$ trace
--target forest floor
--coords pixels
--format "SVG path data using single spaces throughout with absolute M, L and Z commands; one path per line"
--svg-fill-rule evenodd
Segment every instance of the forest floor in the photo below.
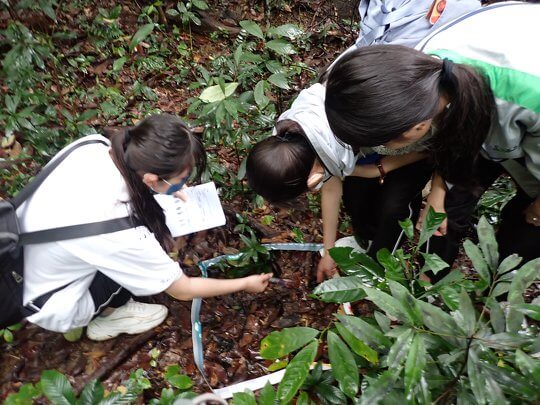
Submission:
M 79 392 L 91 379 L 100 379 L 109 391 L 121 386 L 133 371 L 145 368 L 153 388 L 145 393 L 147 399 L 156 396 L 165 385 L 162 369 L 171 364 L 179 364 L 184 372 L 193 379 L 196 391 L 209 391 L 193 361 L 190 316 L 190 303 L 174 301 L 164 294 L 150 299 L 169 306 L 169 316 L 163 324 L 151 331 L 135 336 L 123 335 L 105 342 L 94 342 L 83 336 L 78 342 L 70 343 L 59 333 L 53 333 L 27 323 L 14 334 L 14 342 L 0 345 L 0 401 L 25 383 L 39 381 L 42 370 L 56 369 L 65 374 Z M 322 329 L 330 322 L 337 307 L 310 298 L 309 294 L 314 286 L 314 271 L 317 261 L 317 253 L 289 252 L 275 254 L 275 259 L 282 270 L 281 277 L 295 280 L 295 289 L 272 285 L 261 295 L 240 294 L 204 300 L 201 315 L 207 372 L 210 385 L 214 388 L 223 386 L 267 373 L 266 368 L 269 364 L 258 356 L 260 339 L 273 330 L 291 326 L 309 326 Z M 293 56 L 319 71 L 355 40 L 356 32 L 353 24 L 356 2 L 308 1 L 294 1 L 275 9 L 265 10 L 261 1 L 214 1 L 203 19 L 202 28 L 195 27 L 191 35 L 184 33 L 196 51 L 194 57 L 202 64 L 229 47 L 230 39 L 226 36 L 211 36 L 210 32 L 217 26 L 225 25 L 232 35 L 239 30 L 238 21 L 250 19 L 263 24 L 270 17 L 273 25 L 293 23 L 302 27 L 319 41 L 317 46 Z M 225 227 L 178 239 L 179 260 L 185 272 L 191 275 L 199 275 L 198 262 L 221 254 L 236 252 L 241 246 L 238 236 L 233 230 L 237 222 L 236 214 L 241 214 L 262 242 L 321 242 L 320 220 L 318 213 L 306 199 L 294 210 L 282 210 L 264 205 L 255 209 L 248 200 L 237 195 L 224 202 L 228 223 Z M 153 107 L 184 116 L 187 110 L 186 100 L 197 93 L 186 88 L 171 88 L 166 79 L 168 71 L 161 76 L 142 78 L 158 96 Z M 58 23 L 78 34 L 68 48 L 83 51 L 92 48 L 76 23 L 76 16 L 83 12 L 91 21 L 98 7 L 62 6 L 56 10 Z M 133 2 L 97 1 L 99 7 L 110 8 L 122 3 L 123 15 L 121 26 L 127 33 L 135 30 L 140 7 Z M 80 89 L 100 81 L 106 84 L 109 79 L 104 73 L 111 60 L 97 60 L 76 81 Z M 20 13 L 18 17 L 28 28 L 51 32 L 50 22 L 39 13 Z M 240 163 L 231 150 L 215 150 L 229 170 L 237 173 Z M 0 155 L 15 157 L 17 148 L 25 147 L 23 139 L 17 136 L 15 144 L 4 145 Z M 94 127 L 115 128 L 121 124 L 114 120 L 95 120 Z M 291 97 L 313 79 L 305 76 L 285 96 Z M 68 102 L 62 98 L 69 90 L 55 89 L 60 95 L 56 109 L 60 110 Z M 0 15 L 0 24 L 4 29 L 13 16 L 4 10 Z M 113 84 L 123 93 L 122 83 L 132 83 L 132 78 L 122 77 Z M 81 100 L 80 104 L 70 105 L 70 110 L 93 108 Z M 30 160 L 24 167 L 30 172 L 38 170 Z M 136 104 L 127 105 L 136 116 Z M 7 197 L 7 185 L 0 196 Z

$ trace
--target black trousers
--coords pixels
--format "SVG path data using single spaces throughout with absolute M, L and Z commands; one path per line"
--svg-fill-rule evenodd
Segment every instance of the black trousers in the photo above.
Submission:
M 433 168 L 427 161 L 421 161 L 390 172 L 386 177 L 384 184 L 380 185 L 377 179 L 367 179 L 356 177 L 347 177 L 344 182 L 344 191 L 343 198 L 345 210 L 351 217 L 354 232 L 361 239 L 373 241 L 367 253 L 374 257 L 379 249 L 384 248 L 392 250 L 399 245 L 401 232 L 398 221 L 410 217 L 415 223 L 421 204 L 421 191 L 431 176 Z M 429 242 L 429 252 L 436 253 L 449 264 L 453 263 L 458 254 L 460 243 L 472 225 L 472 220 L 479 198 L 504 170 L 500 164 L 480 158 L 475 176 L 478 180 L 478 186 L 472 190 L 455 186 L 447 192 L 445 202 L 448 221 L 447 235 L 439 237 L 433 236 Z M 518 187 L 517 194 L 504 208 L 501 215 L 501 224 L 497 233 L 501 260 L 511 254 L 516 253 L 523 257 L 524 263 L 540 256 L 540 228 L 526 223 L 523 212 L 533 200 Z M 439 272 L 437 278 L 444 276 L 444 272 Z
M 98 315 L 107 307 L 117 308 L 128 302 L 132 295 L 129 291 L 122 287 L 111 279 L 98 271 L 92 282 L 89 289 L 94 303 L 96 312 L 95 312 L 94 316 Z
M 448 234 L 443 237 L 432 237 L 430 243 L 430 251 L 439 254 L 447 263 L 452 264 L 457 255 L 460 242 L 471 225 L 472 217 L 481 196 L 505 170 L 500 164 L 482 158 L 478 161 L 476 176 L 478 183 L 478 187 L 474 189 L 465 189 L 455 186 L 446 193 L 445 207 L 448 217 Z M 530 197 L 518 186 L 517 193 L 503 209 L 501 213 L 501 224 L 497 232 L 497 238 L 501 260 L 513 253 L 520 255 L 523 259 L 522 264 L 540 256 L 540 228 L 527 223 L 525 219 L 524 210 L 535 200 Z
M 397 222 L 406 218 L 411 218 L 413 222 L 417 220 L 422 201 L 421 191 L 429 180 L 433 171 L 432 165 L 424 160 L 403 167 L 388 173 L 383 184 L 379 184 L 379 179 L 369 179 L 349 176 L 345 178 L 343 188 L 343 200 L 345 209 L 351 218 L 353 229 L 355 233 L 360 239 L 373 241 L 367 253 L 374 257 L 379 249 L 387 248 L 391 251 L 403 241 L 404 237 L 400 238 L 402 229 Z

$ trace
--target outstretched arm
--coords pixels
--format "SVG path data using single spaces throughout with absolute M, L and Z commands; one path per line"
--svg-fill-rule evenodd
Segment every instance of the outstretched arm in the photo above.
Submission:
M 317 269 L 317 282 L 322 282 L 324 278 L 331 277 L 336 271 L 336 265 L 329 253 L 328 250 L 334 247 L 337 234 L 342 193 L 342 182 L 340 178 L 334 176 L 325 182 L 322 188 L 321 204 L 323 227 L 323 237 L 324 255 L 319 262 Z
M 197 297 L 202 298 L 228 294 L 245 290 L 246 292 L 255 293 L 261 292 L 265 290 L 272 275 L 271 273 L 267 273 L 235 279 L 219 279 L 195 277 L 190 277 L 185 274 L 173 283 L 166 291 L 171 296 L 179 300 L 187 301 Z
M 381 157 L 381 162 L 386 173 L 421 160 L 427 157 L 427 154 L 423 152 L 412 152 L 404 155 L 388 156 Z M 351 175 L 352 176 L 367 178 L 376 178 L 380 176 L 379 170 L 375 164 L 367 164 L 365 165 L 357 165 Z
M 437 212 L 442 213 L 446 213 L 445 208 L 446 185 L 444 179 L 438 174 L 434 172 L 431 182 L 431 191 L 427 198 L 426 205 L 420 214 L 416 226 L 418 230 L 422 230 L 422 225 L 430 206 Z M 434 234 L 436 236 L 441 236 L 446 235 L 448 221 L 445 219 Z

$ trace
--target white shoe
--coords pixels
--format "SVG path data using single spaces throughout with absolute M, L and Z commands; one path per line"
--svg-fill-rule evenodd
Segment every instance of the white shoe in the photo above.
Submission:
M 354 236 L 347 236 L 349 237 L 345 237 L 338 239 L 335 243 L 335 247 L 349 247 L 353 248 L 353 251 L 360 253 L 364 253 L 367 251 L 366 250 L 359 246 Z M 324 256 L 324 248 L 319 250 L 320 256 Z M 369 243 L 371 244 L 371 240 Z
M 116 337 L 121 333 L 134 334 L 145 332 L 157 326 L 163 322 L 167 316 L 168 311 L 166 306 L 155 304 L 150 304 L 142 303 L 131 300 L 128 303 L 116 309 L 110 314 L 106 316 L 99 316 L 92 320 L 89 324 L 86 332 L 89 339 L 97 341 L 101 341 Z

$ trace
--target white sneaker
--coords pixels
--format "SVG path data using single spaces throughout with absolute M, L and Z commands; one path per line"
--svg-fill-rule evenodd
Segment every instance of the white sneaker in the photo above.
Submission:
M 167 316 L 168 311 L 167 307 L 157 304 L 150 304 L 142 303 L 131 300 L 124 305 L 116 309 L 110 314 L 106 316 L 99 316 L 92 320 L 89 324 L 86 332 L 89 339 L 97 341 L 101 341 L 116 337 L 121 333 L 134 334 L 145 332 L 157 326 L 163 322 Z

